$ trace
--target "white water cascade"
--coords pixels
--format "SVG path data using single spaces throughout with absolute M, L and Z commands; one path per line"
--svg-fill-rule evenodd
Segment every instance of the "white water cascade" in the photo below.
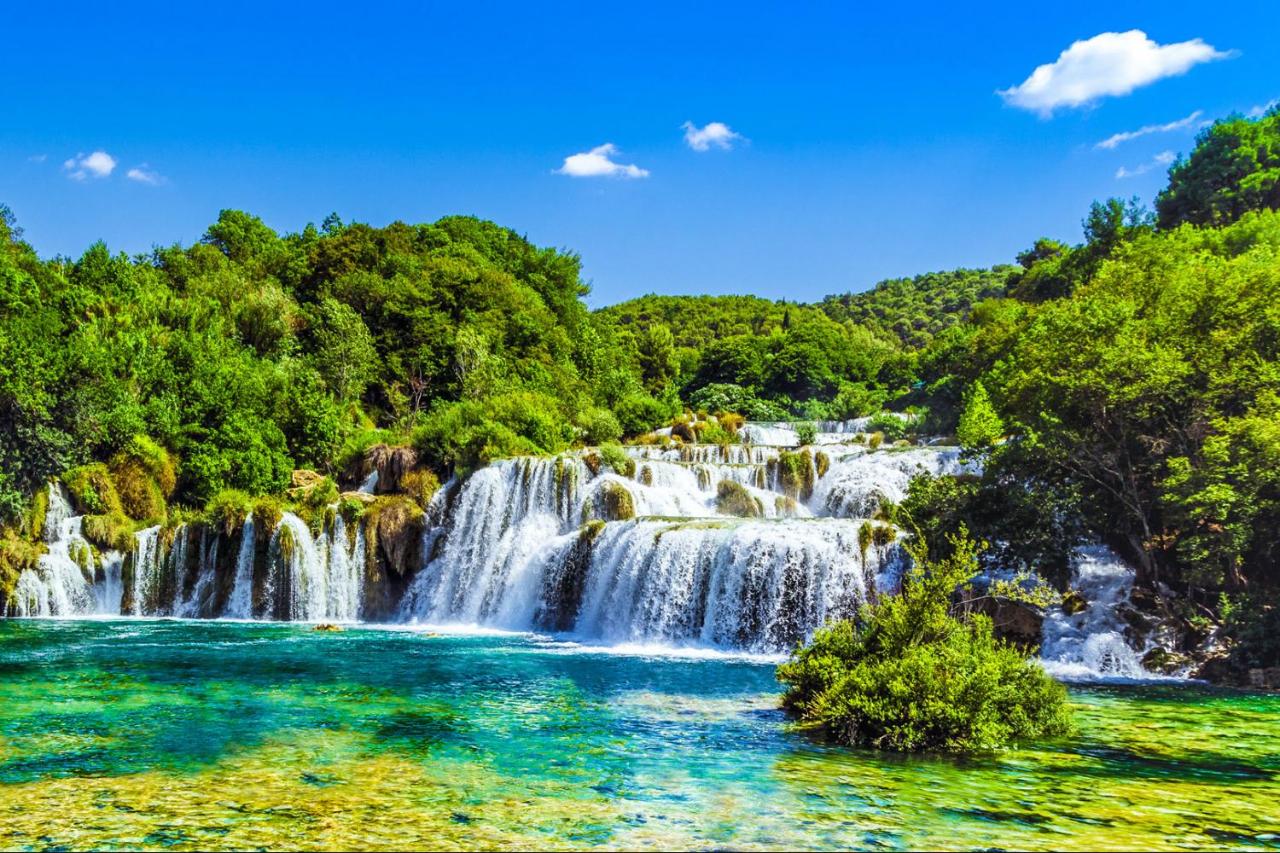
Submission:
M 439 540 L 401 602 L 401 616 L 407 620 L 550 631 L 598 641 L 691 644 L 765 652 L 787 651 L 828 619 L 851 615 L 860 602 L 875 594 L 877 577 L 889 573 L 903 557 L 895 544 L 867 546 L 859 531 L 882 499 L 899 499 L 912 473 L 959 470 L 956 449 L 917 448 L 869 451 L 860 446 L 827 444 L 824 475 L 818 476 L 812 453 L 808 459 L 812 488 L 798 500 L 782 493 L 776 461 L 783 449 L 758 445 L 627 448 L 636 468 L 624 475 L 577 455 L 551 459 L 523 458 L 496 462 L 461 483 L 434 537 Z M 723 482 L 735 483 L 754 504 L 758 518 L 739 518 L 721 513 L 718 492 Z
M 1142 667 L 1138 654 L 1125 639 L 1123 622 L 1119 614 L 1119 607 L 1127 602 L 1134 580 L 1134 571 L 1105 546 L 1083 547 L 1077 554 L 1073 569 L 1072 588 L 1078 591 L 1088 604 L 1084 609 L 1070 616 L 1059 607 L 1048 614 L 1044 623 L 1041 656 L 1045 668 L 1056 677 L 1067 680 L 1128 679 L 1148 679 L 1154 676 Z
M 51 483 L 48 492 L 48 504 L 43 531 L 47 552 L 39 558 L 36 568 L 24 570 L 20 573 L 9 609 L 15 616 L 67 616 L 95 613 L 96 601 L 92 588 L 97 566 L 93 550 L 82 534 L 83 516 L 74 515 L 65 489 L 60 483 Z
M 270 544 L 271 573 L 268 578 L 266 595 L 279 618 L 297 621 L 314 621 L 324 619 L 339 621 L 354 621 L 359 618 L 362 595 L 365 551 L 362 531 L 358 530 L 354 545 L 339 514 L 325 534 L 315 538 L 302 518 L 285 512 Z

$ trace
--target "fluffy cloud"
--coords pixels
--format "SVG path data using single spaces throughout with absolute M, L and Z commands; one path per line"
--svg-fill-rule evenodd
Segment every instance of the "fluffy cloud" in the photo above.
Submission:
M 614 177 L 632 179 L 649 177 L 649 171 L 634 164 L 620 164 L 610 158 L 618 153 L 618 149 L 611 143 L 605 143 L 586 152 L 574 154 L 565 158 L 562 166 L 557 173 L 573 177 Z
M 126 172 L 126 177 L 131 180 L 155 186 L 165 182 L 165 178 L 153 170 L 145 162 L 139 166 L 131 168 Z
M 685 132 L 684 138 L 689 147 L 695 151 L 704 152 L 709 150 L 713 146 L 726 150 L 731 149 L 735 141 L 743 140 L 742 136 L 722 122 L 711 122 L 700 129 L 690 121 L 686 121 L 682 126 Z
M 1199 38 L 1161 46 L 1138 29 L 1122 33 L 1105 32 L 1086 40 L 1077 41 L 1061 53 L 1055 62 L 1041 65 L 1021 84 L 998 92 L 1008 104 L 1049 116 L 1058 108 L 1088 105 L 1103 97 L 1124 95 L 1166 77 L 1184 74 L 1197 64 L 1233 57 L 1235 52 L 1219 51 Z
M 117 166 L 117 160 L 104 151 L 97 150 L 87 155 L 79 154 L 65 161 L 63 165 L 70 178 L 77 180 L 84 180 L 89 177 L 98 178 L 104 178 L 109 176 Z
M 1148 125 L 1132 131 L 1118 133 L 1096 144 L 1094 149 L 1114 149 L 1123 143 L 1151 134 L 1171 132 L 1204 125 L 1198 121 L 1203 113 L 1197 110 L 1185 118 L 1159 125 Z
M 1141 175 L 1161 166 L 1167 167 L 1177 159 L 1172 151 L 1164 151 L 1154 156 L 1152 160 L 1131 169 L 1120 167 L 1114 176 L 1118 179 L 1124 179 Z

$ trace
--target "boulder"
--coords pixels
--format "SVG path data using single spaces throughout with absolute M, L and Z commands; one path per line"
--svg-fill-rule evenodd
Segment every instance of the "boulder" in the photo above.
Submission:
M 1032 605 L 1001 596 L 989 595 L 980 595 L 964 602 L 965 608 L 971 613 L 982 613 L 992 620 L 996 636 L 1008 642 L 1025 648 L 1038 647 L 1041 642 L 1041 635 L 1044 615 L 1041 610 Z

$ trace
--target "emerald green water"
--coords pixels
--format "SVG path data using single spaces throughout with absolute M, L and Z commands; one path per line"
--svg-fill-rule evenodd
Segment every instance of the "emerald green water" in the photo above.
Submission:
M 7 849 L 170 848 L 803 848 L 817 847 L 1110 849 L 1163 848 L 1280 849 L 1280 698 L 1175 686 L 1074 689 L 1080 736 L 1060 742 L 972 759 L 904 758 L 834 749 L 790 729 L 777 710 L 773 666 L 744 660 L 660 658 L 594 653 L 529 637 L 466 637 L 371 629 L 326 634 L 290 625 L 121 620 L 117 621 L 0 621 L 0 847 Z

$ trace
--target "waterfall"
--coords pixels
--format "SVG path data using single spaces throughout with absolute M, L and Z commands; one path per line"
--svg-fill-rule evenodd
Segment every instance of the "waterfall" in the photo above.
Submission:
M 68 616 L 92 613 L 96 610 L 92 584 L 97 569 L 92 547 L 82 535 L 83 516 L 74 515 L 66 490 L 60 483 L 53 482 L 48 487 L 48 504 L 43 531 L 47 552 L 39 558 L 36 568 L 23 570 L 19 575 L 9 609 L 15 616 Z
M 213 615 L 213 603 L 212 598 L 216 583 L 216 572 L 219 540 L 217 536 L 210 537 L 208 527 L 201 527 L 201 533 L 196 580 L 188 592 L 174 608 L 174 615 L 187 618 L 205 617 Z M 183 561 L 175 560 L 178 566 L 183 566 Z
M 365 554 L 363 532 L 358 532 L 354 548 L 341 516 L 336 516 L 326 532 L 316 538 L 304 521 L 292 513 L 285 512 L 269 546 L 272 559 L 267 591 L 268 600 L 272 601 L 277 618 L 298 621 L 334 620 L 353 621 L 359 618 L 363 584 Z
M 123 570 L 125 555 L 118 551 L 108 551 L 102 555 L 100 564 L 101 578 L 93 585 L 93 593 L 95 601 L 94 612 L 101 615 L 119 615 L 122 611 L 124 593 Z
M 135 534 L 135 546 L 133 554 L 133 598 L 131 612 L 135 617 L 155 612 L 162 582 L 163 562 L 163 549 L 161 539 L 161 528 L 157 525 L 140 531 Z
M 979 463 L 962 459 L 958 447 L 919 447 L 871 451 L 854 446 L 833 459 L 828 474 L 817 481 L 809 505 L 818 514 L 849 518 L 871 516 L 882 502 L 900 502 L 905 499 L 911 478 L 922 473 L 934 475 L 981 474 Z
M 1072 616 L 1057 607 L 1047 615 L 1043 625 L 1041 659 L 1047 670 L 1058 678 L 1091 680 L 1101 678 L 1146 679 L 1154 676 L 1142 667 L 1138 654 L 1125 639 L 1123 622 L 1118 609 L 1128 601 L 1134 580 L 1134 571 L 1105 546 L 1096 545 L 1082 548 L 1076 554 L 1073 568 L 1072 587 L 1087 601 L 1087 607 Z
M 252 619 L 253 572 L 255 548 L 255 535 L 253 514 L 249 513 L 246 517 L 241 530 L 241 542 L 236 561 L 232 588 L 224 614 L 227 618 Z

